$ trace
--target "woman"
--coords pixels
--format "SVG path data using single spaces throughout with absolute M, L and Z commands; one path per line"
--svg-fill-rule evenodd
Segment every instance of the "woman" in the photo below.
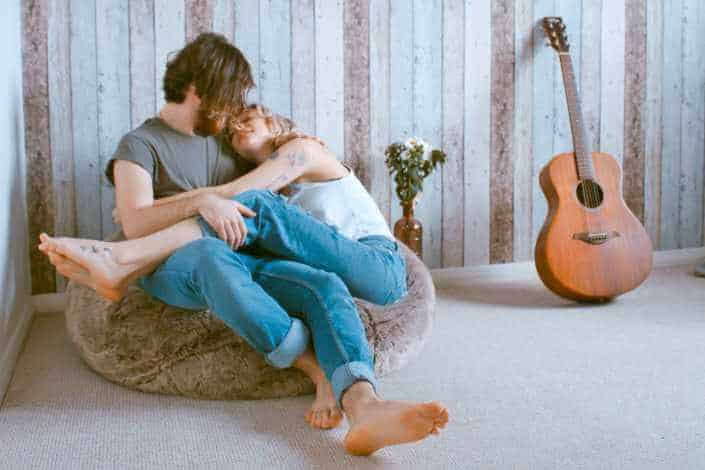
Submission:
M 359 345 L 366 342 L 351 295 L 384 305 L 393 302 L 406 294 L 406 271 L 403 257 L 381 214 L 370 196 L 350 169 L 343 165 L 323 146 L 311 140 L 292 139 L 293 122 L 275 115 L 262 106 L 251 105 L 231 121 L 227 132 L 232 146 L 240 155 L 258 165 L 256 169 L 234 181 L 218 187 L 202 189 L 160 200 L 158 204 L 167 204 L 183 197 L 218 198 L 231 197 L 254 211 L 246 221 L 246 237 L 240 237 L 207 212 L 144 238 L 115 243 L 65 238 L 53 239 L 42 233 L 40 249 L 48 253 L 60 272 L 95 289 L 103 295 L 115 299 L 123 296 L 127 283 L 137 278 L 146 291 L 168 303 L 189 308 L 189 302 L 160 296 L 159 283 L 169 282 L 169 269 L 160 268 L 154 273 L 144 276 L 176 250 L 200 239 L 217 240 L 206 246 L 216 249 L 223 239 L 232 247 L 272 254 L 284 260 L 263 260 L 274 268 L 256 279 L 287 311 L 303 311 L 314 333 L 314 345 L 323 369 L 322 373 L 311 351 L 306 351 L 298 365 L 317 385 L 317 400 L 333 392 L 334 403 L 343 408 L 346 374 L 362 374 L 371 385 L 348 387 L 368 396 L 370 403 L 383 402 L 374 419 L 381 420 L 391 407 L 390 423 L 398 417 L 399 426 L 380 432 L 359 426 L 348 433 L 345 447 L 352 453 L 368 454 L 382 446 L 421 439 L 430 433 L 437 433 L 447 422 L 447 411 L 437 403 L 412 404 L 379 400 L 375 393 L 371 353 Z M 308 422 L 317 427 L 332 427 L 339 422 L 328 407 L 320 407 L 327 415 L 307 416 Z M 242 252 L 237 261 L 256 268 L 261 259 Z M 332 337 L 316 336 L 316 329 L 333 329 L 331 318 L 340 323 Z M 359 370 L 341 372 L 340 364 L 343 360 L 336 353 Z M 272 192 L 287 187 L 291 204 Z M 232 282 L 217 278 L 218 264 L 212 266 L 214 290 L 219 282 Z M 249 343 L 248 333 L 232 325 Z M 346 336 L 353 330 L 359 336 L 346 341 Z M 334 272 L 346 286 L 338 284 Z

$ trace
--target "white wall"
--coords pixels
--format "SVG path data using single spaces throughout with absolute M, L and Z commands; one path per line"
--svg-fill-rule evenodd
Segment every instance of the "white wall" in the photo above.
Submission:
M 24 127 L 22 91 L 22 62 L 20 0 L 9 0 L 3 4 L 3 12 L 0 16 L 0 64 L 0 160 L 0 402 L 4 395 L 14 365 L 31 320 L 30 297 L 31 288 L 28 255 L 28 249 L 24 139 Z

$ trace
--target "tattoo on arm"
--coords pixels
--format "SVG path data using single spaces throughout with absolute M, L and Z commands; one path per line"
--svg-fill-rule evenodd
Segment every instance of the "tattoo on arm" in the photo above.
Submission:
M 266 186 L 266 189 L 273 189 L 278 185 L 285 184 L 289 181 L 291 177 L 289 173 L 289 169 L 304 166 L 307 161 L 307 156 L 303 150 L 298 150 L 284 153 L 284 154 L 288 161 L 288 167 L 285 171 Z M 268 159 L 274 160 L 278 158 L 282 155 L 279 151 L 275 151 Z

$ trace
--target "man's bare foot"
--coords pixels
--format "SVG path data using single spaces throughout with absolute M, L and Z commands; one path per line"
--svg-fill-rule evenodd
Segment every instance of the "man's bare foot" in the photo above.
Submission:
M 300 355 L 292 365 L 306 373 L 316 386 L 316 399 L 305 415 L 305 419 L 312 427 L 320 429 L 328 429 L 333 428 L 339 425 L 343 418 L 342 412 L 338 406 L 330 383 L 320 367 L 312 347 L 308 345 L 307 349 Z
M 127 286 L 123 285 L 115 288 L 109 288 L 94 284 L 93 280 L 85 269 L 62 255 L 55 252 L 49 252 L 48 255 L 51 262 L 59 273 L 72 280 L 95 290 L 102 296 L 114 302 L 121 300 L 127 293 Z
M 438 434 L 448 421 L 448 410 L 438 402 L 420 403 L 385 400 L 367 397 L 352 403 L 350 399 L 343 403 L 350 423 L 350 429 L 344 439 L 344 447 L 350 454 L 368 456 L 381 448 L 387 446 L 418 441 L 425 438 L 430 434 Z
M 117 248 L 115 243 L 73 238 L 61 237 L 53 238 L 42 232 L 40 236 L 41 243 L 38 248 L 45 253 L 54 252 L 59 254 L 85 269 L 92 279 L 91 283 L 94 288 L 99 286 L 103 289 L 119 289 L 127 284 L 131 277 L 143 266 L 124 262 L 120 252 Z
M 316 398 L 306 414 L 305 419 L 312 427 L 322 429 L 330 429 L 338 426 L 341 422 L 343 418 L 342 412 L 337 405 L 331 384 L 324 376 L 316 385 Z

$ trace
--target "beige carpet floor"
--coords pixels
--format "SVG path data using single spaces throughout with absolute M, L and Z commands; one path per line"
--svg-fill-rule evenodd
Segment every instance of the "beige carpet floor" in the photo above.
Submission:
M 36 315 L 0 413 L 0 469 L 221 469 L 334 469 L 338 468 L 539 469 L 591 468 L 598 469 L 705 469 L 705 280 L 691 276 L 694 263 L 705 254 L 702 250 L 675 258 L 679 265 L 658 267 L 643 286 L 607 305 L 585 307 L 562 300 L 545 291 L 529 264 L 435 271 L 438 290 L 437 316 L 432 339 L 420 358 L 403 370 L 381 380 L 381 392 L 384 397 L 413 400 L 440 400 L 448 406 L 452 419 L 442 434 L 419 443 L 384 449 L 370 458 L 347 456 L 339 446 L 346 427 L 324 432 L 310 429 L 302 418 L 312 397 L 262 401 L 202 401 L 130 391 L 103 380 L 84 365 L 67 339 L 61 314 Z

